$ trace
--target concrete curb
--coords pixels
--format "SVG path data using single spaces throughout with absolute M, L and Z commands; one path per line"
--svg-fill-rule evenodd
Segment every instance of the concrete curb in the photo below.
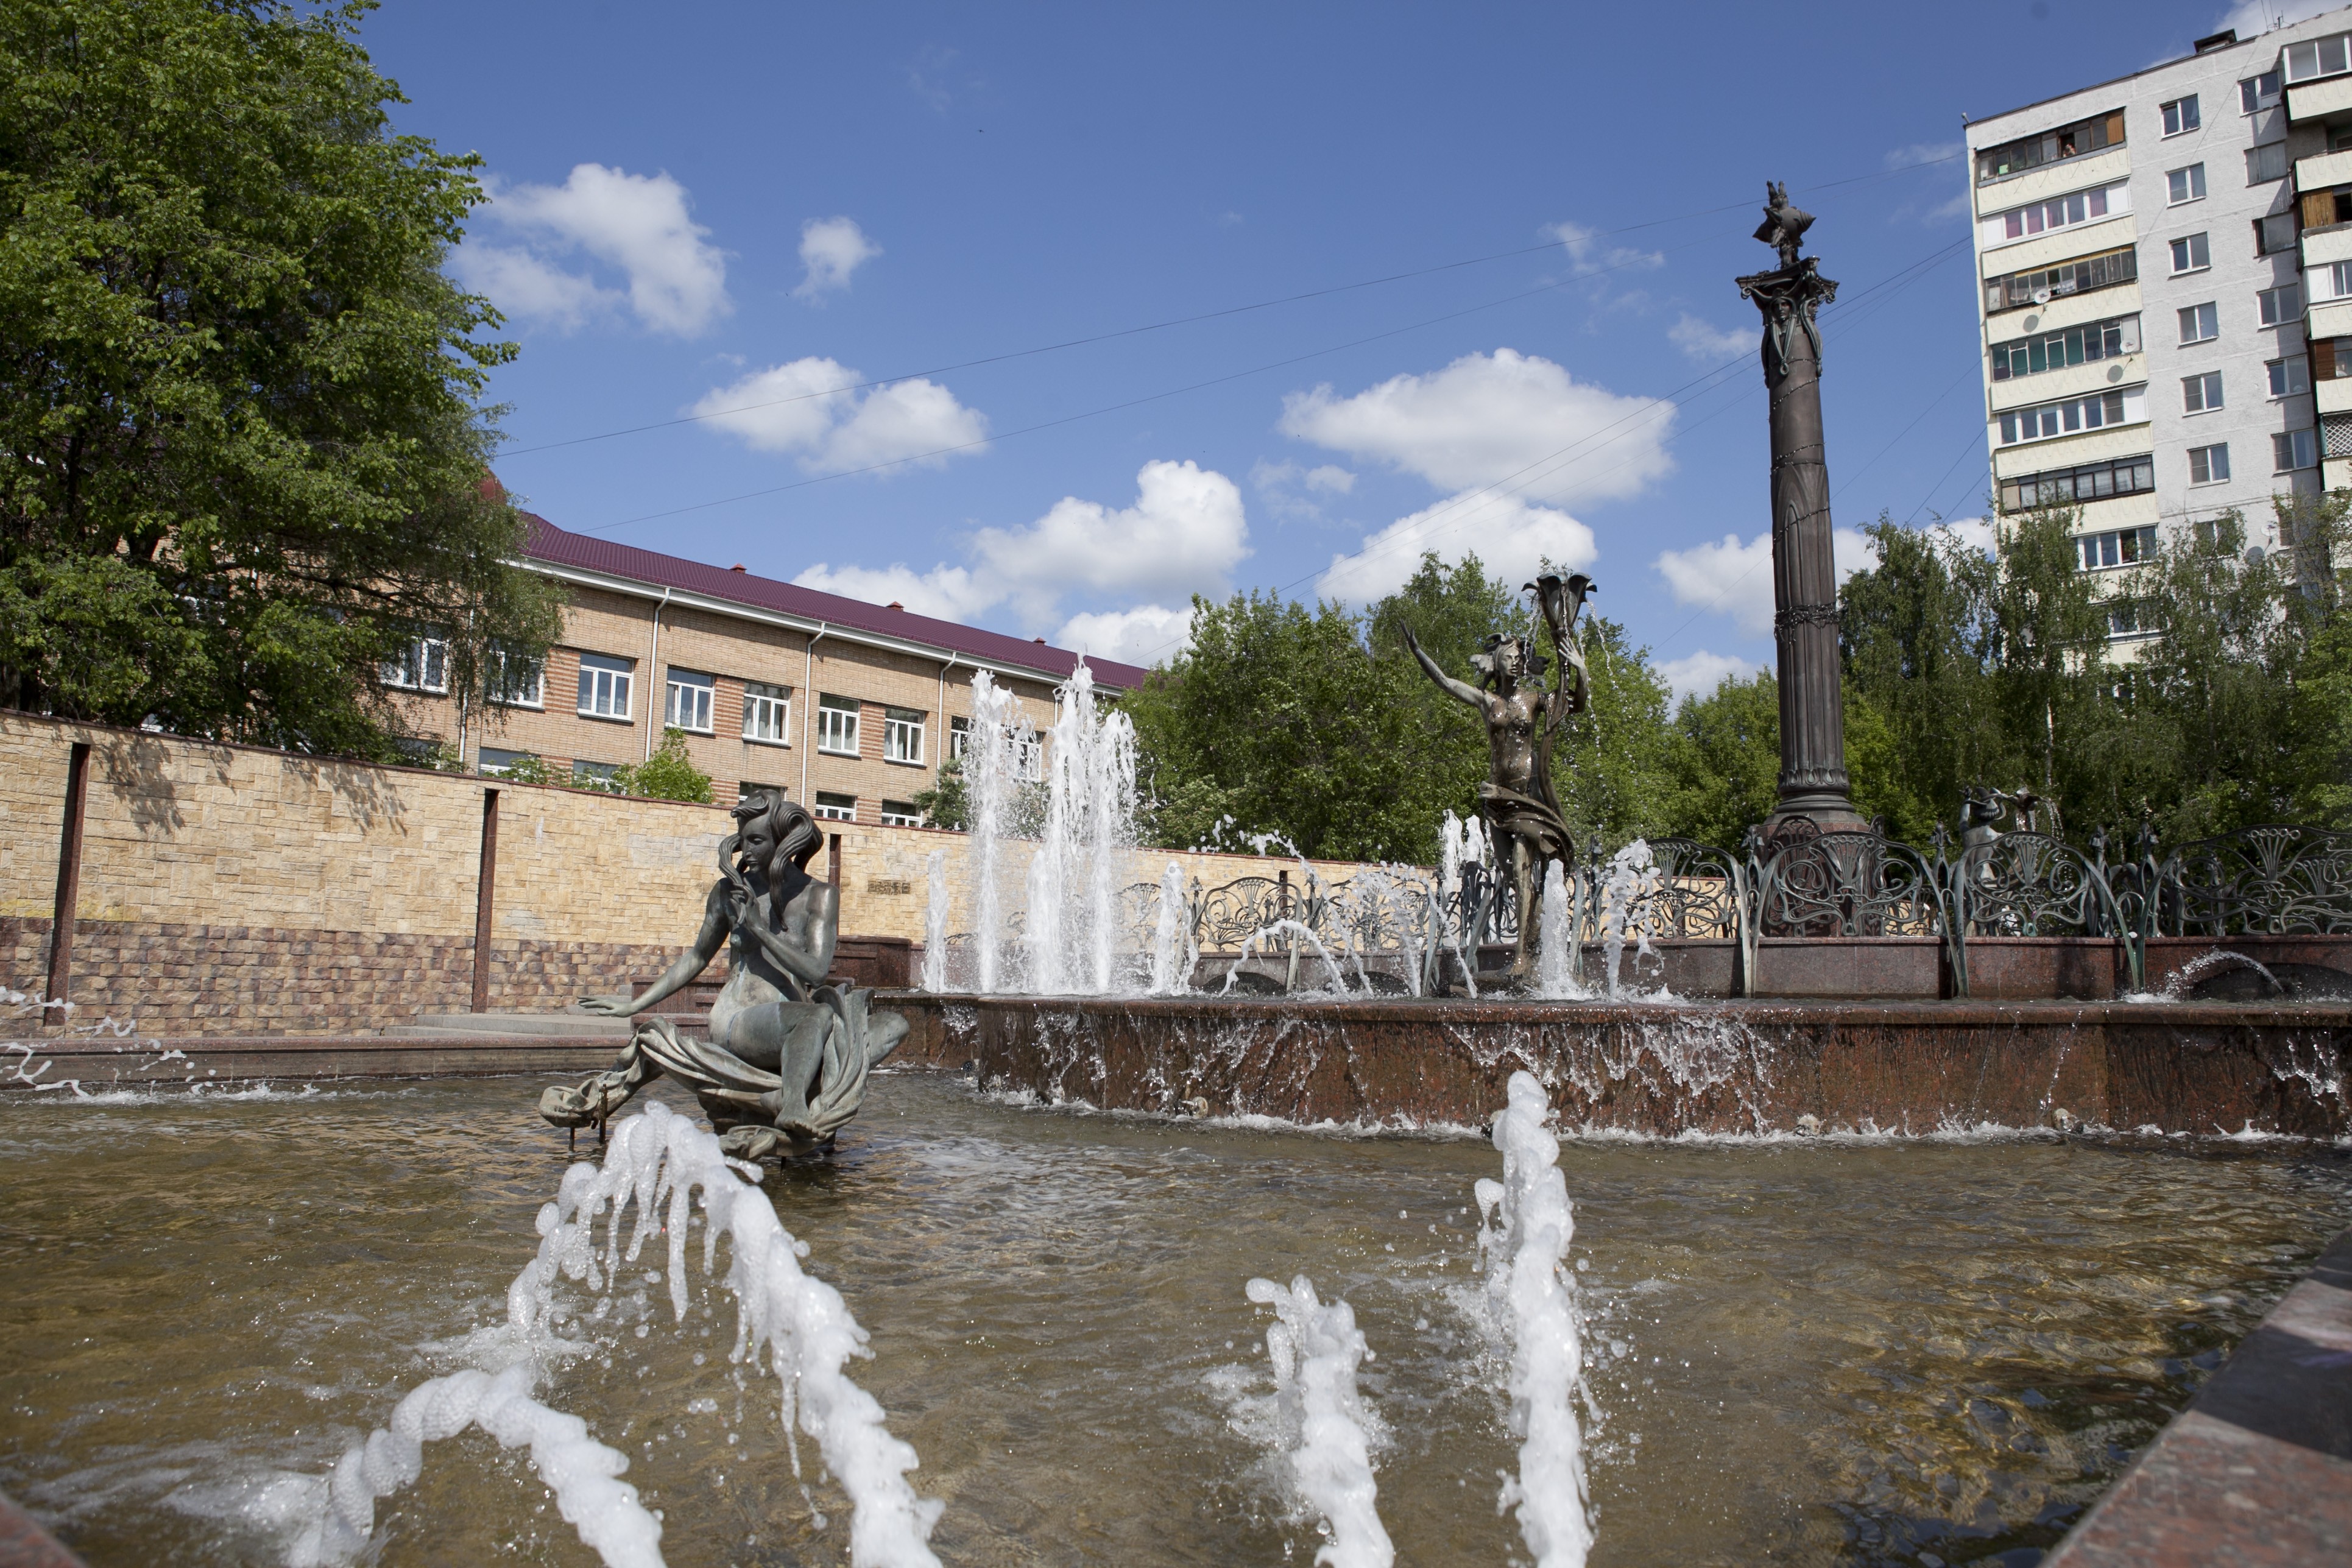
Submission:
M 2352 1563 L 2352 1229 L 2337 1237 L 2314 1266 L 2045 1562 L 2043 1568 L 2179 1568 L 2221 1563 L 2263 1568 Z

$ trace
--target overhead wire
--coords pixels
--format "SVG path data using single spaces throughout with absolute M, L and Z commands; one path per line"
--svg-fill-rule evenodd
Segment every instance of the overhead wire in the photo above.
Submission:
M 526 447 L 506 448 L 500 458 L 518 457 L 717 419 L 814 399 L 837 396 L 906 381 L 1000 363 L 1255 312 L 1561 248 L 1566 240 L 1556 237 L 1546 242 L 1216 310 L 810 392 Z M 1603 230 L 1582 231 L 1582 239 L 1606 238 L 1748 207 L 1753 201 L 1739 201 Z M 1917 169 L 1949 163 L 1963 155 L 1958 152 L 1815 184 L 1813 190 L 1878 182 Z M 1586 277 L 1614 268 L 1587 269 Z

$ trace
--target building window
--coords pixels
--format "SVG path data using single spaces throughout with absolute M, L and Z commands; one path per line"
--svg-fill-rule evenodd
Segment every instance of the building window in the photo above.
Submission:
M 2239 83 L 2242 113 L 2252 113 L 2278 102 L 2282 87 L 2280 72 L 2274 69 L 2242 80 Z
M 2250 148 L 2246 153 L 2248 184 L 2273 182 L 2286 177 L 2290 166 L 2286 142 L 2279 141 Z
M 1996 344 L 1991 351 L 1992 380 L 1999 382 L 2136 353 L 2141 349 L 2139 318 L 2136 315 L 2098 321 L 2032 339 L 2021 339 Z
M 2174 276 L 2210 268 L 2210 248 L 2207 233 L 2199 233 L 2172 240 L 2170 244 L 2171 270 Z
M 2152 524 L 2139 527 L 2081 536 L 2082 565 L 2084 570 L 2098 570 L 2135 564 L 2152 558 L 2156 552 L 2156 529 Z
M 1999 506 L 2006 513 L 2046 506 L 2066 505 L 2154 491 L 2154 458 L 2149 455 L 2021 476 L 2001 481 Z
M 2190 483 L 2200 485 L 2227 482 L 2231 475 L 2227 443 L 2190 448 L 2188 453 Z
M 713 731 L 714 677 L 672 667 L 667 670 L 664 725 L 705 734 Z
M 2315 270 L 2312 275 L 2317 289 L 2328 290 L 2324 298 L 2337 299 L 2352 296 L 2352 262 L 2338 262 L 2326 268 Z
M 2146 419 L 2144 386 L 2085 395 L 2000 415 L 2001 444 L 2011 445 Z
M 2176 205 L 2201 199 L 2206 195 L 2205 167 L 2200 163 L 2168 173 L 2168 203 Z
M 885 826 L 913 827 L 923 826 L 922 813 L 912 804 L 885 799 L 880 805 L 880 822 Z
M 488 776 L 504 776 L 511 773 L 520 765 L 541 762 L 536 753 L 481 746 L 477 754 L 477 773 Z
M 621 793 L 621 765 L 575 760 L 572 765 L 573 786 L 614 794 Z
M 790 792 L 787 785 L 752 781 L 740 781 L 738 785 L 739 800 L 749 797 L 756 794 L 766 793 L 788 798 Z
M 2309 391 L 2308 362 L 2301 356 L 2268 362 L 2267 367 L 2270 397 L 2276 398 L 2301 394 Z
M 816 713 L 819 752 L 853 756 L 859 754 L 859 705 L 855 700 L 821 694 Z
M 488 653 L 488 700 L 499 705 L 536 710 L 543 709 L 543 663 L 494 646 Z
M 2051 268 L 2001 276 L 1985 282 L 1987 313 L 2045 302 L 2052 299 L 2135 281 L 2137 278 L 2137 252 L 2131 247 L 2065 262 Z
M 1015 742 L 1014 772 L 1017 777 L 1031 782 L 1041 781 L 1043 774 L 1044 743 L 1042 739 L 1030 732 L 1018 735 Z
M 2307 428 L 2273 434 L 2274 472 L 2284 473 L 2315 467 L 2319 464 L 2317 430 Z
M 2008 211 L 1989 221 L 2001 224 L 2000 237 L 2011 240 L 2104 218 L 2110 214 L 2110 187 L 2102 186 Z M 2127 210 L 2127 204 L 2119 198 L 2126 187 L 2116 186 L 2116 211 Z
M 2296 214 L 2291 210 L 2255 219 L 2257 254 L 2267 255 L 2293 249 L 2297 242 Z
M 919 764 L 924 761 L 924 732 L 926 715 L 923 711 L 887 707 L 885 710 L 884 756 L 887 762 Z
M 967 717 L 958 716 L 950 719 L 950 729 L 949 743 L 949 760 L 961 760 L 965 756 L 969 747 L 971 732 L 971 720 Z
M 2095 152 L 2125 141 L 2125 115 L 2120 110 L 2050 132 L 1992 147 L 1976 154 L 1979 184 L 1990 183 L 2050 163 Z
M 2135 601 L 2120 600 L 2109 604 L 2106 607 L 2109 638 L 2117 640 L 2129 639 L 2153 635 L 2156 628 L 2152 626 L 2143 626 Z
M 2209 302 L 2179 310 L 2179 342 L 2185 345 L 2214 340 L 2219 337 L 2217 303 Z
M 408 640 L 378 667 L 381 683 L 396 689 L 437 694 L 446 693 L 448 644 L 443 639 L 425 637 Z
M 856 799 L 855 795 L 819 791 L 815 793 L 814 816 L 820 819 L 853 822 L 856 821 Z
M 2198 95 L 2191 94 L 2161 105 L 2163 133 L 2167 138 L 2198 130 L 2201 123 Z
M 2294 322 L 2302 314 L 2301 289 L 2296 283 L 2258 291 L 2258 302 L 2261 321 L 2265 327 Z
M 626 721 L 632 716 L 633 661 L 599 655 L 583 653 L 580 664 L 578 711 L 581 715 Z
M 791 688 L 746 680 L 742 735 L 748 741 L 789 745 Z
M 2337 35 L 2317 40 L 2290 45 L 2285 51 L 2285 79 L 2290 84 L 2341 73 L 2352 68 L 2352 62 L 2347 62 L 2347 35 Z
M 2224 407 L 2221 375 L 2218 371 L 2185 377 L 2182 382 L 2184 414 L 2196 414 L 2218 410 Z

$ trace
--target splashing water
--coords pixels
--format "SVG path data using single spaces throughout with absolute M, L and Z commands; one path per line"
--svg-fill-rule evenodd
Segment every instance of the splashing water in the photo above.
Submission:
M 1523 1536 L 1539 1568 L 1582 1568 L 1592 1542 L 1581 1435 L 1574 1406 L 1582 1371 L 1581 1318 L 1575 1282 L 1561 1266 L 1573 1235 L 1572 1209 L 1558 1163 L 1559 1142 L 1545 1127 L 1549 1110 L 1548 1093 L 1531 1074 L 1519 1070 L 1508 1081 L 1507 1108 L 1496 1115 L 1492 1140 L 1504 1157 L 1504 1180 L 1480 1179 L 1474 1189 L 1482 1216 L 1479 1244 L 1486 1266 L 1486 1295 L 1496 1330 L 1509 1351 L 1510 1430 L 1521 1440 L 1518 1476 L 1506 1480 L 1497 1506 L 1515 1507 Z
M 1174 994 L 1186 990 L 1198 957 L 1181 863 L 1170 861 L 1161 879 L 1154 937 L 1150 987 L 1151 994 Z
M 1286 1289 L 1265 1278 L 1252 1279 L 1244 1289 L 1250 1301 L 1274 1307 L 1278 1320 L 1267 1330 L 1266 1345 L 1275 1378 L 1276 1429 L 1289 1462 L 1290 1478 L 1303 1501 L 1322 1515 L 1330 1536 L 1314 1560 L 1328 1568 L 1391 1568 L 1394 1549 L 1377 1511 L 1377 1489 L 1370 1458 L 1379 1419 L 1366 1409 L 1355 1386 L 1357 1367 L 1374 1357 L 1347 1300 L 1319 1301 L 1311 1280 L 1302 1274 Z
M 928 900 L 925 921 L 925 947 L 920 984 L 923 990 L 937 994 L 948 990 L 947 944 L 950 910 L 950 891 L 946 867 L 947 852 L 943 847 L 932 850 L 928 858 Z
M 1629 930 L 1645 919 L 1656 896 L 1664 889 L 1664 880 L 1645 839 L 1636 839 L 1615 853 L 1603 886 L 1602 937 L 1606 957 L 1608 995 L 1613 1000 L 1621 994 L 1620 976 L 1622 957 Z M 1650 954 L 1646 925 L 1635 931 L 1638 955 Z
M 373 1504 L 411 1484 L 423 1471 L 423 1445 L 478 1424 L 506 1447 L 530 1446 L 533 1466 L 555 1495 L 558 1510 L 610 1568 L 659 1568 L 661 1527 L 624 1481 L 627 1458 L 588 1436 L 584 1421 L 534 1400 L 529 1390 L 562 1357 L 587 1348 L 559 1337 L 558 1277 L 603 1289 L 654 1234 L 667 1236 L 668 1293 L 677 1320 L 688 1315 L 687 1241 L 697 1193 L 705 1218 L 702 1267 L 711 1274 L 721 1234 L 730 1245 L 724 1283 L 738 1303 L 737 1334 L 730 1360 L 756 1367 L 764 1352 L 780 1384 L 782 1422 L 815 1438 L 824 1465 L 851 1500 L 850 1559 L 859 1568 L 939 1568 L 927 1542 L 944 1504 L 918 1498 L 905 1478 L 919 1463 L 914 1448 L 887 1432 L 880 1405 L 843 1373 L 850 1357 L 866 1355 L 866 1336 L 835 1288 L 802 1271 L 806 1247 L 782 1227 L 763 1191 L 737 1175 L 713 1135 L 656 1101 L 614 1124 L 603 1165 L 573 1164 L 539 1216 L 540 1251 L 509 1286 L 507 1339 L 523 1356 L 495 1376 L 472 1369 L 421 1384 L 399 1403 L 388 1423 L 346 1452 L 329 1479 L 324 1514 L 297 1542 L 289 1561 L 296 1568 L 345 1562 L 367 1550 L 373 1530 Z M 622 1216 L 634 1202 L 636 1211 L 625 1249 L 621 1243 Z M 610 1206 L 603 1247 L 593 1230 Z
M 1349 990 L 1344 973 L 1323 942 L 1308 926 L 1297 921 L 1284 919 L 1270 923 L 1252 932 L 1228 968 L 1219 996 L 1229 994 L 1243 966 L 1255 957 L 1262 942 L 1281 935 L 1304 940 L 1327 968 L 1331 991 L 1344 994 Z M 1364 980 L 1360 959 L 1355 960 L 1360 980 Z M 1361 988 L 1369 994 L 1370 987 L 1366 980 Z
M 1547 864 L 1542 893 L 1538 968 L 1538 994 L 1545 999 L 1568 999 L 1582 994 L 1574 979 L 1570 948 L 1571 919 L 1570 906 L 1562 861 L 1551 858 Z
M 987 670 L 973 676 L 971 719 L 965 760 L 971 819 L 970 858 L 973 880 L 973 940 L 977 960 L 976 990 L 992 994 L 1003 987 L 1004 911 L 999 885 L 1007 814 L 1013 791 L 1034 743 L 1034 731 L 1016 710 L 1011 693 L 997 687 Z
M 1119 889 L 1127 880 L 1129 851 L 1134 840 L 1135 738 L 1131 720 L 1122 711 L 1097 712 L 1090 668 L 1081 662 L 1058 692 L 1049 759 L 1048 801 L 1044 833 L 1029 868 L 1024 943 L 1028 963 L 1027 989 L 1038 994 L 1111 993 L 1118 978 L 1116 942 L 1120 927 Z

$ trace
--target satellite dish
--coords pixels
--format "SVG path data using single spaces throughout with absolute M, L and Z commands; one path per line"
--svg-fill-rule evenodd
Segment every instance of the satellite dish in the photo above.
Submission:
M 2046 305 L 2053 297 L 2052 289 L 2045 287 L 2035 291 L 2032 296 L 2033 302 L 2038 305 Z
M 2249 566 L 2260 566 L 2265 558 L 2265 550 L 2257 544 L 2247 549 L 2244 559 Z

